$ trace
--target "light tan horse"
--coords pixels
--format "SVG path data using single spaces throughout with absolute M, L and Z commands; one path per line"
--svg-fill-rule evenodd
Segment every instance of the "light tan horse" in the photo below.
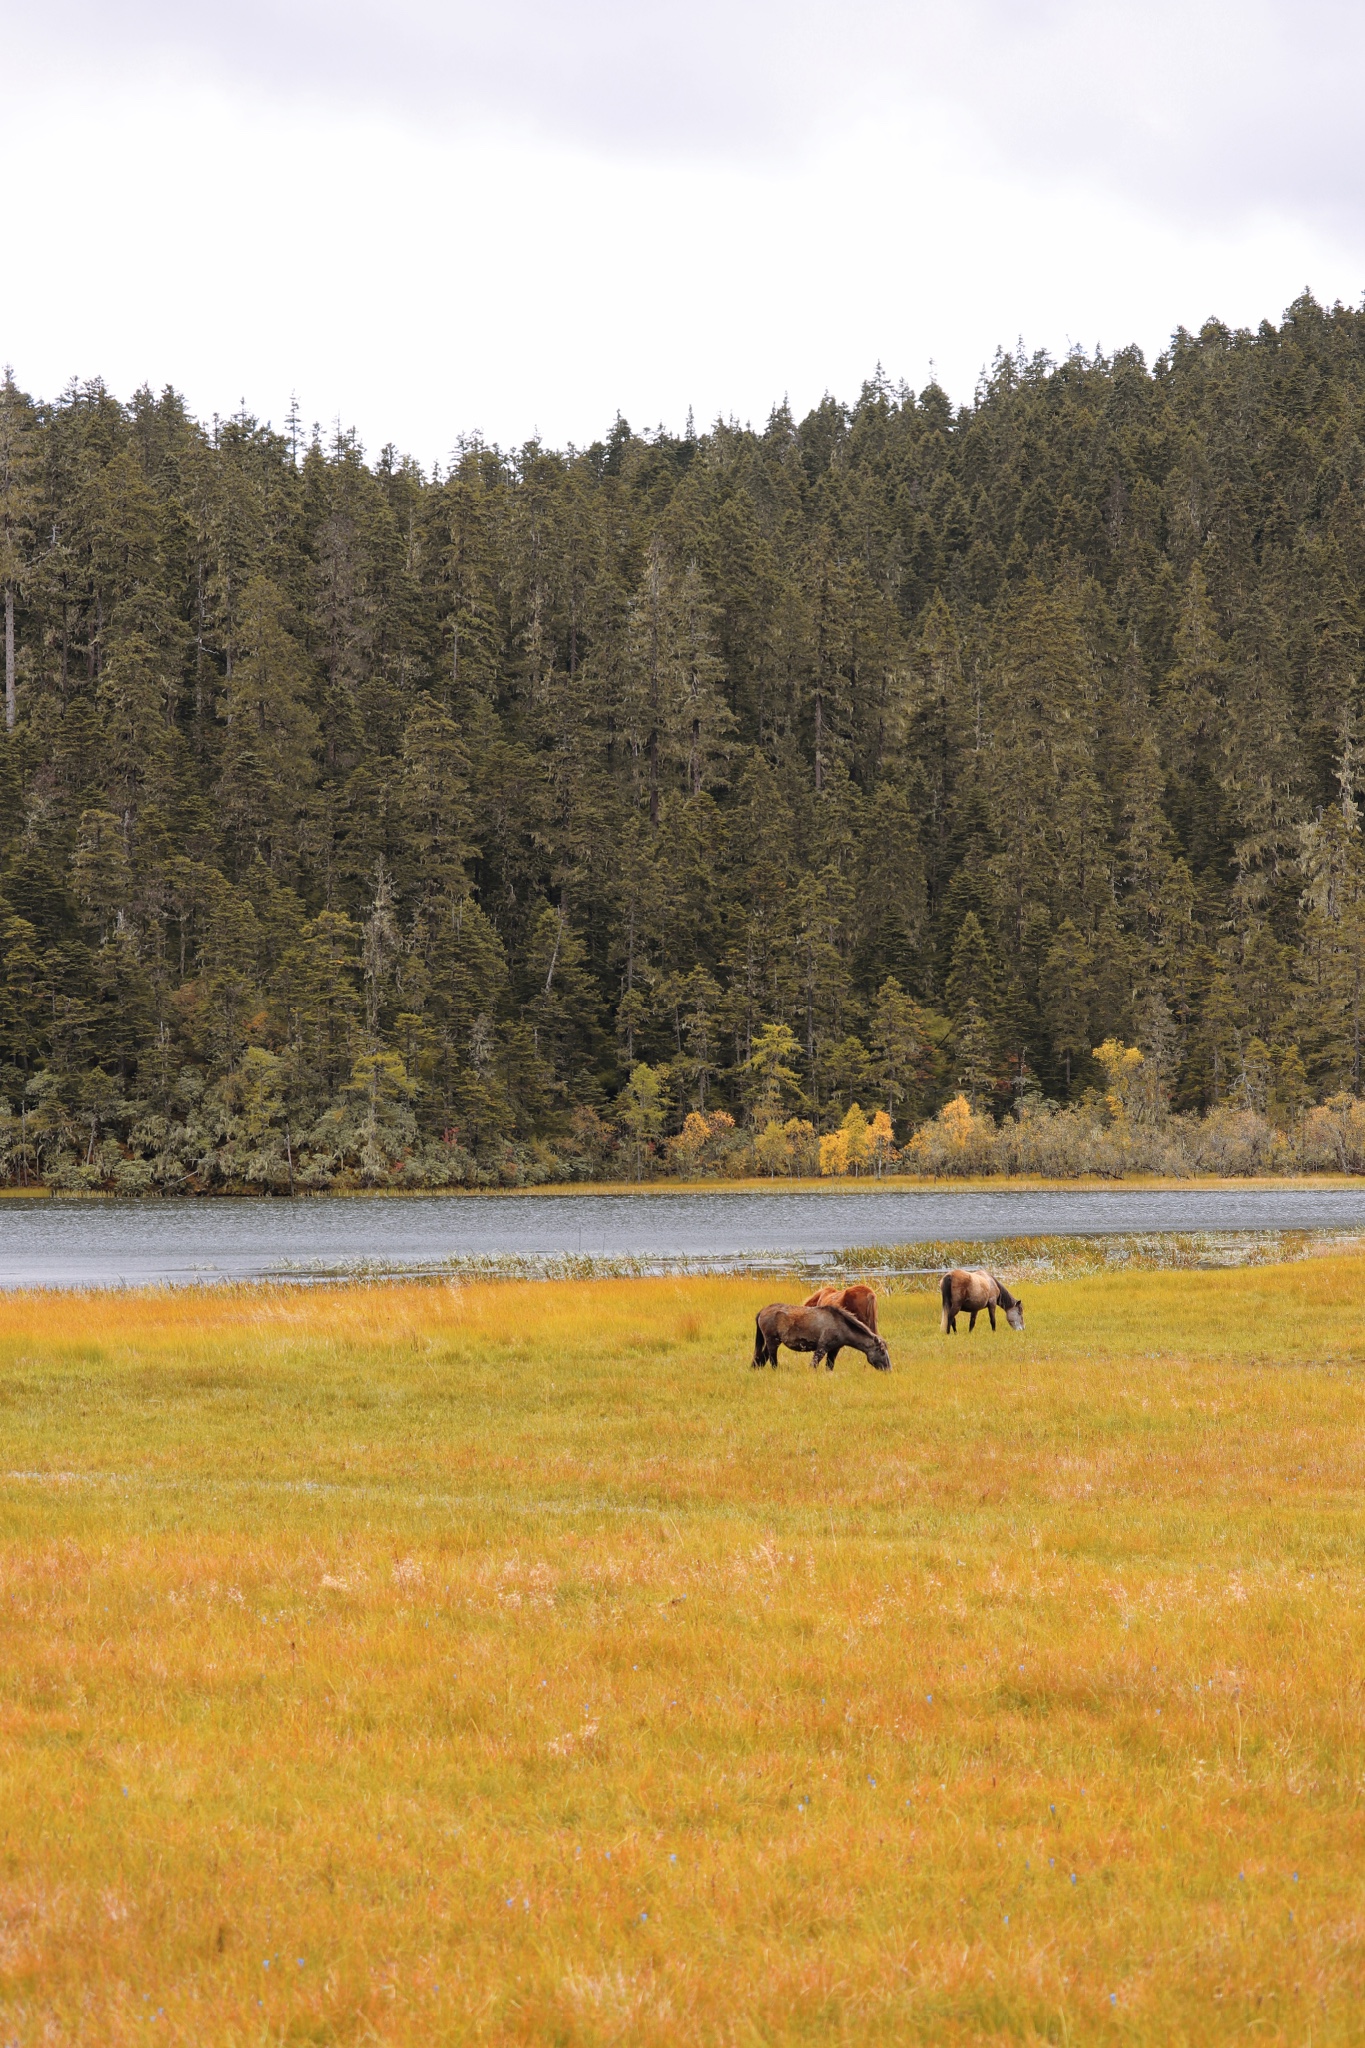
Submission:
M 977 1316 L 983 1309 L 988 1313 L 992 1331 L 996 1329 L 996 1307 L 1002 1309 L 1011 1328 L 1020 1331 L 1024 1329 L 1022 1300 L 1016 1297 L 994 1276 L 984 1270 L 953 1269 L 945 1275 L 941 1284 L 942 1316 L 941 1328 L 944 1334 L 954 1334 L 957 1313 L 969 1311 L 969 1334 L 974 1328 Z

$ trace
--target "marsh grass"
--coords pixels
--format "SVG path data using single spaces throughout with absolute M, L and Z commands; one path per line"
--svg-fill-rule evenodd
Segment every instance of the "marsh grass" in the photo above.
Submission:
M 779 1277 L 796 1289 L 831 1280 L 870 1279 L 895 1292 L 908 1282 L 917 1289 L 953 1265 L 987 1266 L 1029 1281 L 1070 1277 L 1121 1268 L 1193 1270 L 1247 1264 L 1271 1264 L 1362 1248 L 1359 1231 L 1238 1229 L 1222 1231 L 1073 1234 L 852 1246 L 837 1251 L 795 1255 L 780 1265 L 772 1252 L 634 1255 L 565 1253 L 451 1255 L 421 1266 L 349 1260 L 330 1275 L 311 1261 L 291 1271 L 283 1260 L 279 1277 L 311 1285 L 343 1280 L 360 1284 L 419 1278 L 466 1282 L 491 1279 L 574 1280 L 674 1277 L 711 1274 Z
M 876 1279 L 890 1292 L 902 1291 L 902 1282 L 916 1290 L 950 1266 L 984 1267 L 1008 1275 L 1014 1285 L 1094 1275 L 1118 1270 L 1197 1271 L 1248 1265 L 1271 1265 L 1365 1250 L 1359 1231 L 1238 1229 L 1225 1231 L 1118 1233 L 923 1242 L 890 1246 L 849 1248 L 820 1264 L 801 1268 L 813 1274 L 828 1265 L 842 1276 Z
M 896 1371 L 748 1370 L 760 1281 L 712 1278 L 0 1299 L 0 2038 L 21 2042 L 837 2042 L 1357 2040 L 1365 2031 L 1362 1473 L 1365 1468 L 1365 1259 L 1219 1272 L 1103 1272 L 1031 1289 L 1027 1334 L 940 1338 L 932 1293 L 891 1295 L 884 1315 Z

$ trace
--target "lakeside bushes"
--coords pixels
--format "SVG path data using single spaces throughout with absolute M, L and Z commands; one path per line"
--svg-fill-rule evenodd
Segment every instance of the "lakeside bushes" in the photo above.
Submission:
M 1219 1106 L 1202 1115 L 1170 1113 L 1140 1054 L 1129 1048 L 1097 1048 L 1116 1085 L 1068 1107 L 1032 1096 L 999 1121 L 959 1094 L 897 1144 L 892 1120 L 883 1109 L 868 1115 L 855 1101 L 839 1124 L 823 1133 L 799 1115 L 741 1127 L 726 1110 L 690 1111 L 674 1135 L 664 1135 L 663 1093 L 638 1071 L 613 1122 L 587 1109 L 575 1114 L 571 1145 L 506 1146 L 491 1159 L 479 1160 L 457 1142 L 420 1138 L 397 1061 L 367 1060 L 339 1109 L 301 1135 L 267 1120 L 249 1075 L 228 1100 L 222 1090 L 208 1091 L 181 1121 L 146 1119 L 123 1147 L 106 1139 L 78 1152 L 69 1122 L 54 1129 L 51 1118 L 0 1102 L 0 1185 L 128 1195 L 173 1195 L 530 1186 L 583 1181 L 919 1178 L 1192 1176 L 1231 1177 L 1316 1172 L 1365 1173 L 1365 1100 L 1344 1092 L 1279 1125 L 1254 1107 Z M 653 1127 L 646 1128 L 640 1104 L 650 1104 Z
M 705 1119 L 689 1117 L 693 1129 L 670 1149 L 667 1166 L 685 1177 L 908 1175 L 931 1178 L 1006 1176 L 1119 1178 L 1136 1174 L 1231 1177 L 1321 1171 L 1365 1173 L 1365 1101 L 1343 1094 L 1281 1128 L 1256 1109 L 1222 1106 L 1202 1116 L 1161 1114 L 1146 1122 L 1116 1115 L 1104 1099 L 1064 1108 L 1035 1098 L 998 1123 L 959 1095 L 914 1131 L 900 1149 L 886 1141 L 858 1144 L 858 1123 L 867 1124 L 856 1104 L 849 1114 L 855 1126 L 816 1138 L 808 1125 L 794 1119 L 755 1135 L 737 1133 L 727 1117 L 708 1138 L 697 1128 Z M 876 1121 L 890 1125 L 883 1111 Z

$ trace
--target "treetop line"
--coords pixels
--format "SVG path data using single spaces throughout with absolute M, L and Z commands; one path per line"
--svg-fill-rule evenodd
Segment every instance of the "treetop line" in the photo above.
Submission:
M 845 1172 L 1019 1148 L 1021 1131 L 1147 1132 L 1196 1156 L 1200 1116 L 1253 1118 L 1265 1158 L 1324 1101 L 1360 1094 L 1365 922 L 1360 716 L 1365 555 L 1365 314 L 1303 298 L 1273 327 L 1180 333 L 1163 357 L 1000 357 L 969 408 L 872 381 L 854 403 L 676 437 L 615 427 L 584 451 L 461 445 L 443 472 L 241 416 L 201 426 L 172 391 L 119 403 L 97 382 L 45 403 L 0 386 L 0 581 L 4 591 L 6 730 L 0 753 L 0 1176 L 142 1190 L 538 1180 L 658 1169 Z

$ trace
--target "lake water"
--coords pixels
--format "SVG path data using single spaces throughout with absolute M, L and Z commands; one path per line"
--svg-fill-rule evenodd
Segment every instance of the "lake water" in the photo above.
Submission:
M 1187 1191 L 760 1193 L 450 1196 L 116 1202 L 17 1198 L 0 1201 L 0 1286 L 104 1286 L 440 1273 L 451 1261 L 556 1258 L 633 1259 L 665 1267 L 683 1261 L 727 1267 L 774 1261 L 817 1265 L 862 1247 L 1027 1236 L 1168 1232 L 1365 1229 L 1365 1190 L 1361 1187 Z

